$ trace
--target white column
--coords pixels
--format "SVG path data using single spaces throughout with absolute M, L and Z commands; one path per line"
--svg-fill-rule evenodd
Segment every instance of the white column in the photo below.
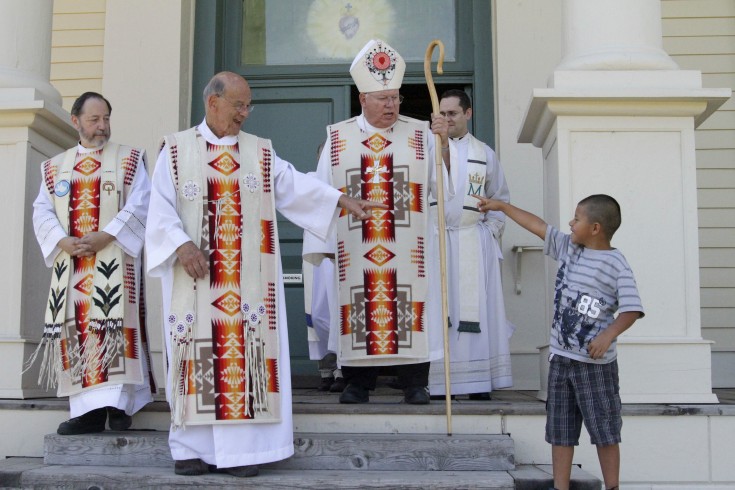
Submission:
M 49 82 L 50 68 L 53 0 L 20 1 L 16 0 L 0 0 L 0 44 L 3 48 L 0 52 L 0 88 L 33 88 L 39 90 L 47 100 L 60 105 L 62 101 L 59 93 Z
M 74 144 L 77 134 L 69 123 L 69 115 L 61 107 L 61 97 L 49 82 L 51 41 L 52 0 L 0 0 L 0 116 L 0 171 L 4 177 L 3 199 L 8 205 L 0 217 L 0 225 L 4 238 L 3 259 L 0 263 L 0 333 L 0 372 L 5 373 L 0 379 L 0 398 L 22 398 L 47 394 L 36 386 L 37 368 L 21 376 L 23 362 L 36 346 L 41 336 L 50 271 L 44 267 L 31 222 L 32 204 L 40 185 L 40 162 Z
M 564 57 L 558 69 L 611 70 L 643 69 L 666 70 L 677 69 L 677 66 L 662 48 L 661 17 L 660 0 L 565 0 L 563 4 L 563 45 Z
M 711 391 L 711 344 L 701 338 L 696 177 L 694 129 L 732 95 L 729 89 L 702 89 L 701 72 L 680 70 L 661 49 L 660 0 L 564 0 L 564 58 L 550 78 L 550 88 L 535 88 L 518 141 L 529 142 L 544 149 L 544 211 L 546 220 L 565 229 L 577 202 L 591 193 L 607 193 L 621 203 L 623 222 L 612 243 L 624 253 L 635 272 L 646 315 L 618 340 L 622 401 L 630 403 L 700 403 L 717 402 Z M 549 266 L 548 295 L 553 293 L 554 264 Z M 546 374 L 543 368 L 540 397 L 545 397 Z M 547 367 L 547 348 L 542 349 L 542 366 Z

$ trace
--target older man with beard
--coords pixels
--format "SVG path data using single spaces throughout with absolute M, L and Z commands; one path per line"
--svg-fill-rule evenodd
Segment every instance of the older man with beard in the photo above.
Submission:
M 132 415 L 152 400 L 150 363 L 145 332 L 142 257 L 150 188 L 143 150 L 109 142 L 111 105 L 101 94 L 88 92 L 81 95 L 72 105 L 71 120 L 79 135 L 79 145 L 42 163 L 43 176 L 38 197 L 34 203 L 34 228 L 46 265 L 53 268 L 50 295 L 47 303 L 43 338 L 29 365 L 43 352 L 39 381 L 49 386 L 58 385 L 58 396 L 69 396 L 71 419 L 59 425 L 57 432 L 63 436 L 104 431 L 108 421 L 111 430 L 125 430 L 131 426 Z

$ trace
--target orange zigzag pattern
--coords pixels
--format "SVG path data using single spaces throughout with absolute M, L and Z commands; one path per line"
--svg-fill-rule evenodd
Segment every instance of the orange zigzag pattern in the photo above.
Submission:
M 388 206 L 387 210 L 379 209 L 373 210 L 371 217 L 362 221 L 362 233 L 363 243 L 369 243 L 377 241 L 395 241 L 395 227 L 393 191 L 393 182 L 381 182 L 379 183 L 368 183 L 362 184 L 364 199 L 374 200 Z
M 261 253 L 271 254 L 275 254 L 274 227 L 274 222 L 271 220 L 261 220 L 261 228 L 262 234 L 261 247 L 260 249 Z
M 340 305 L 340 335 L 351 335 L 352 333 L 351 323 L 350 321 L 352 305 L 350 304 Z
M 267 365 L 267 369 L 269 374 L 268 381 L 268 386 L 267 391 L 273 393 L 280 393 L 280 388 L 278 378 L 278 360 L 273 358 L 266 358 Z

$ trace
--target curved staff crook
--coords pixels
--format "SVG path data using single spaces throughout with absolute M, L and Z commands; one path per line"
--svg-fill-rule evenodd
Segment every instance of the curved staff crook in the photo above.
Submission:
M 437 206 L 441 280 L 441 287 L 444 351 L 445 393 L 445 399 L 448 437 L 452 435 L 450 367 L 448 321 L 448 302 L 446 268 L 446 232 L 444 206 L 444 191 L 441 144 L 441 139 L 440 135 L 435 135 L 436 170 L 437 186 Z M 428 45 L 424 60 L 424 72 L 432 103 L 432 113 L 439 114 L 439 103 L 431 71 L 431 63 L 434 47 L 439 46 L 439 57 L 437 65 L 437 74 L 443 74 L 444 45 L 440 40 L 434 39 Z

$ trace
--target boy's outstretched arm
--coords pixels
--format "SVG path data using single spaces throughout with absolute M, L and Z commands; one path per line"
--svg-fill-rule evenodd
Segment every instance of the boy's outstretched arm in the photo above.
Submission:
M 505 202 L 474 195 L 478 200 L 478 209 L 482 212 L 491 211 L 500 211 L 524 228 L 544 240 L 547 227 L 547 223 L 539 217 L 531 213 Z

